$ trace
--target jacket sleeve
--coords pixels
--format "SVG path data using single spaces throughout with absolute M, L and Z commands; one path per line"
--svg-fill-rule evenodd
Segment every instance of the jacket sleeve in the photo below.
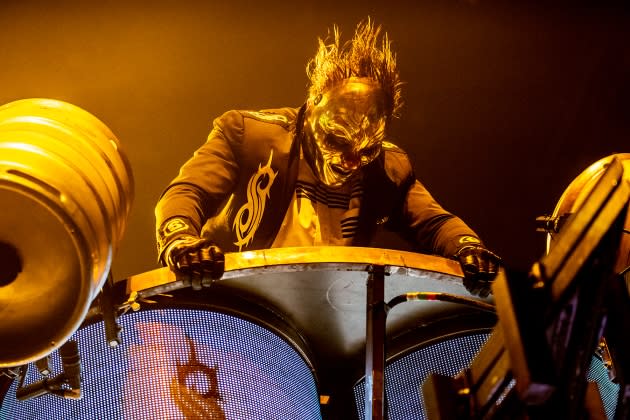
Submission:
M 235 111 L 229 111 L 214 121 L 212 129 L 206 141 L 180 169 L 178 176 L 170 183 L 161 196 L 155 208 L 156 234 L 160 262 L 164 250 L 172 241 L 183 235 L 189 234 L 198 235 L 207 218 L 211 217 L 224 200 L 228 197 L 237 181 L 239 170 L 235 150 L 239 150 L 243 135 L 243 119 L 241 114 Z M 172 219 L 179 219 L 177 226 L 187 225 L 187 228 L 176 230 L 166 228 Z
M 392 224 L 407 240 L 411 241 L 420 252 L 433 253 L 449 258 L 453 257 L 459 248 L 467 244 L 480 242 L 477 234 L 458 217 L 444 209 L 433 197 L 420 181 L 416 179 L 411 163 L 406 153 L 394 146 L 385 161 L 385 169 L 388 176 L 396 184 L 399 191 L 398 198 L 399 202 L 395 207 Z
M 407 192 L 403 210 L 403 216 L 410 231 L 412 240 L 419 248 L 451 259 L 461 247 L 472 242 L 480 243 L 478 236 L 462 219 L 445 210 L 441 206 L 418 180 L 415 179 Z

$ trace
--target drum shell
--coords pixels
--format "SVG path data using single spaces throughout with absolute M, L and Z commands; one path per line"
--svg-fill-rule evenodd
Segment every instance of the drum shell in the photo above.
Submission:
M 624 182 L 630 182 L 630 153 L 620 153 L 607 156 L 599 160 L 592 164 L 575 178 L 566 188 L 557 203 L 552 214 L 552 218 L 558 218 L 572 214 L 578 211 L 612 160 L 616 157 L 623 166 L 624 171 L 623 178 Z M 616 273 L 620 273 L 630 265 L 630 240 L 629 235 L 622 235 L 614 269 Z M 550 251 L 554 244 L 556 234 L 552 232 L 547 234 L 547 253 Z M 624 229 L 630 231 L 630 217 L 626 216 L 624 224 Z
M 60 346 L 80 325 L 92 301 L 107 278 L 113 257 L 124 232 L 133 197 L 133 180 L 130 166 L 115 136 L 101 121 L 83 109 L 61 101 L 46 99 L 26 99 L 0 106 L 0 199 L 3 205 L 3 216 L 0 220 L 0 241 L 15 248 L 20 256 L 22 268 L 16 279 L 0 288 L 0 339 L 15 343 L 0 350 L 0 366 L 15 366 L 41 358 Z

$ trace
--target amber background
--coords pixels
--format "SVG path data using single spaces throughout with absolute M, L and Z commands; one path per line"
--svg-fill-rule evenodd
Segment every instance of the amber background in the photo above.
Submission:
M 535 217 L 552 211 L 566 185 L 591 163 L 611 153 L 628 152 L 630 120 L 630 13 L 616 4 L 570 6 L 555 2 L 553 7 L 518 2 L 480 1 L 287 2 L 160 1 L 148 2 L 44 2 L 4 0 L 0 7 L 0 103 L 31 97 L 57 98 L 80 106 L 102 119 L 119 137 L 134 170 L 136 194 L 128 228 L 112 267 L 116 280 L 156 268 L 153 207 L 160 194 L 179 167 L 205 139 L 212 119 L 228 109 L 299 106 L 305 98 L 307 81 L 303 67 L 316 49 L 316 38 L 335 22 L 349 35 L 358 21 L 369 15 L 389 32 L 399 57 L 406 106 L 394 129 L 394 141 L 412 154 L 418 176 L 445 207 L 465 219 L 514 270 L 525 270 L 544 252 L 544 236 L 534 230 Z M 402 242 L 384 234 L 382 246 L 406 248 Z

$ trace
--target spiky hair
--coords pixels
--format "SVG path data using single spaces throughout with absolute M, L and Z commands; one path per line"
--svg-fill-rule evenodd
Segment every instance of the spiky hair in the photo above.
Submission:
M 375 26 L 369 18 L 357 25 L 353 38 L 341 45 L 339 27 L 333 26 L 332 41 L 330 31 L 326 39 L 318 38 L 318 50 L 315 56 L 307 64 L 306 71 L 310 81 L 309 92 L 309 98 L 313 99 L 346 78 L 353 77 L 369 77 L 381 85 L 385 93 L 388 115 L 398 116 L 402 106 L 401 89 L 402 85 L 396 63 L 396 55 L 390 50 L 391 43 L 386 32 L 381 38 L 381 26 Z

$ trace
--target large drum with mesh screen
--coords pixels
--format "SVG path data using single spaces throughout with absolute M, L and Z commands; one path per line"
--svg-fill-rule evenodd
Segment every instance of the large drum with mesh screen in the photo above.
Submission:
M 461 316 L 442 318 L 413 330 L 391 342 L 385 369 L 385 395 L 387 402 L 387 420 L 418 419 L 427 419 L 424 397 L 422 393 L 422 383 L 432 374 L 439 374 L 454 377 L 469 365 L 488 337 L 496 319 L 488 314 L 470 314 Z M 365 410 L 365 381 L 362 377 L 353 387 L 357 419 L 363 419 Z
M 121 294 L 117 305 L 127 309 L 137 303 L 142 307 L 138 312 L 128 311 L 119 318 L 122 326 L 122 344 L 112 349 L 107 346 L 100 320 L 85 326 L 74 334 L 81 352 L 83 377 L 83 400 L 69 401 L 48 395 L 25 401 L 15 400 L 16 382 L 7 394 L 0 412 L 12 419 L 85 418 L 170 418 L 286 419 L 355 418 L 357 413 L 354 397 L 357 374 L 365 367 L 366 315 L 366 278 L 375 265 L 385 270 L 385 296 L 387 300 L 411 291 L 427 291 L 469 296 L 463 287 L 458 263 L 438 257 L 374 248 L 321 247 L 317 248 L 287 248 L 226 254 L 226 275 L 210 287 L 196 291 L 191 289 L 189 280 L 176 277 L 166 268 L 143 273 L 117 283 Z M 387 347 L 398 354 L 425 342 L 430 337 L 458 334 L 473 327 L 484 334 L 494 321 L 493 317 L 472 307 L 437 301 L 417 301 L 399 305 L 390 312 L 387 322 Z M 37 370 L 31 367 L 29 381 L 38 380 Z M 450 320 L 449 332 L 442 327 L 443 320 Z
M 454 377 L 468 367 L 490 335 L 491 318 L 479 315 L 439 320 L 431 325 L 424 326 L 400 343 L 392 342 L 396 350 L 389 352 L 385 372 L 385 393 L 387 401 L 387 420 L 427 419 L 426 405 L 422 391 L 422 384 L 432 373 Z M 618 402 L 619 385 L 610 379 L 604 360 L 599 355 L 593 355 L 587 374 L 587 381 L 596 383 L 608 419 L 613 419 Z M 355 418 L 364 420 L 365 406 L 365 383 L 362 377 L 353 387 L 356 411 Z
M 47 99 L 24 99 L 0 106 L 0 201 L 2 208 L 0 219 L 0 343 L 0 367 L 11 367 L 39 359 L 59 347 L 81 324 L 93 299 L 105 281 L 116 249 L 122 237 L 133 197 L 133 182 L 131 169 L 116 137 L 99 119 L 81 108 L 62 101 Z
M 251 320 L 241 314 L 228 314 L 204 305 L 188 306 L 181 302 L 173 306 L 167 303 L 151 309 L 128 313 L 119 319 L 124 331 L 122 344 L 111 349 L 104 339 L 102 322 L 83 327 L 71 338 L 78 341 L 82 362 L 82 400 L 66 400 L 48 394 L 28 401 L 19 401 L 15 398 L 17 381 L 10 388 L 0 411 L 0 418 L 21 419 L 218 419 L 320 419 L 319 398 L 314 374 L 303 352 L 275 326 L 270 327 L 260 320 Z M 24 385 L 42 379 L 35 368 L 31 367 Z M 56 352 L 52 360 L 53 375 L 61 371 Z

